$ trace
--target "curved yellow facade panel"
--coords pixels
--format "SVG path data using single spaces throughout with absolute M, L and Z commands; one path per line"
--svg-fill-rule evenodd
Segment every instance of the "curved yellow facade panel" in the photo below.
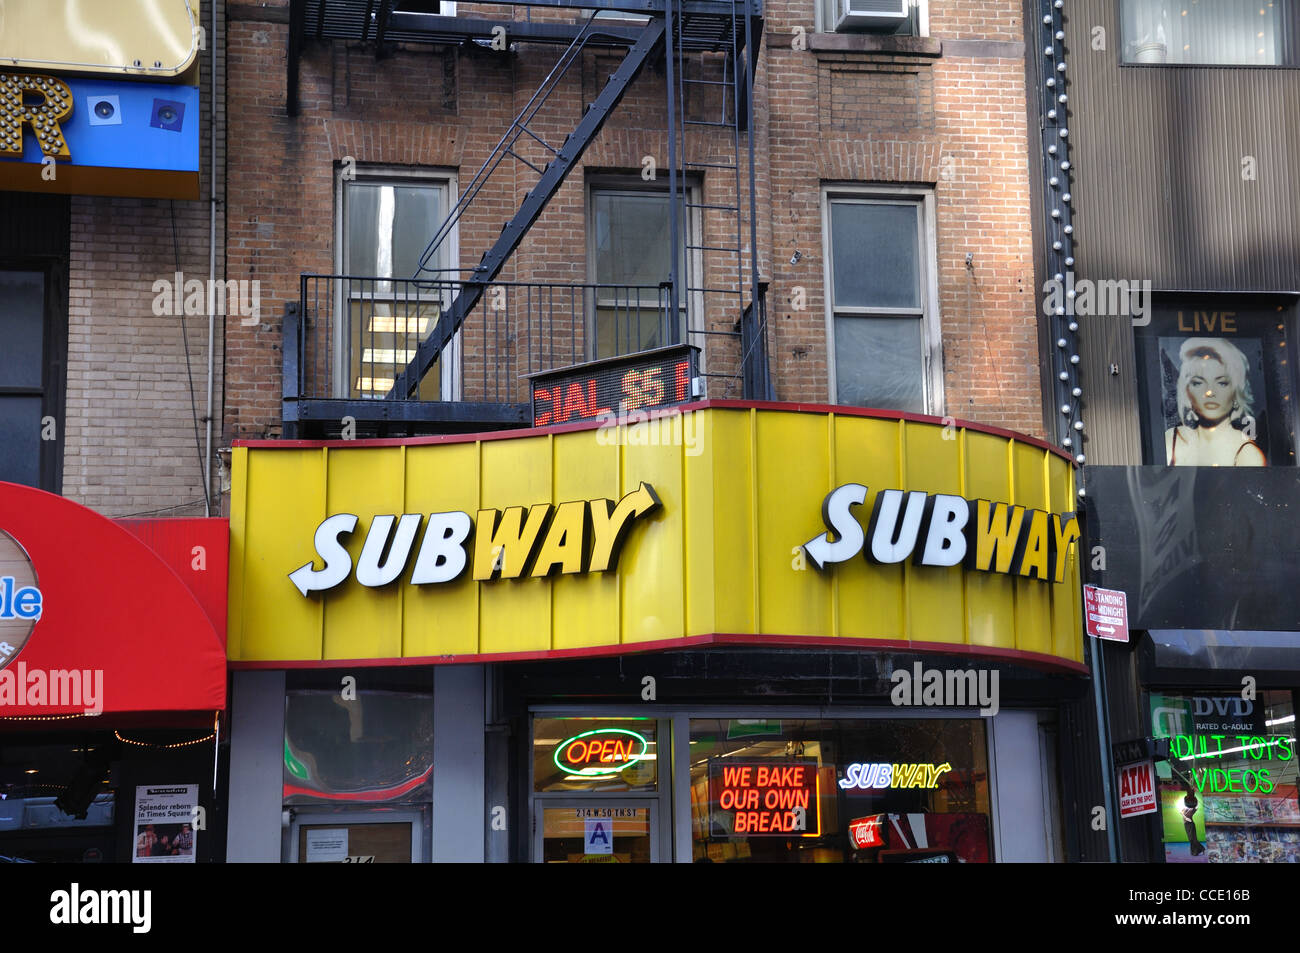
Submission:
M 166 78 L 179 76 L 193 64 L 201 45 L 199 0 L 0 0 L 0 60 L 11 71 L 33 70 L 89 75 L 127 75 Z
M 384 441 L 248 443 L 235 448 L 232 486 L 229 653 L 233 662 L 249 666 L 556 657 L 729 642 L 780 645 L 836 645 L 989 655 L 1070 670 L 1082 670 L 1082 629 L 1074 473 L 1070 460 L 1043 444 L 973 425 L 827 408 L 709 401 L 651 421 L 606 428 L 557 428 L 481 436 Z

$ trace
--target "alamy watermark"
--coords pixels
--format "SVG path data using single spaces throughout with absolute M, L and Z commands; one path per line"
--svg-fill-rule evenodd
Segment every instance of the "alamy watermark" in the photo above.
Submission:
M 998 670 L 972 669 L 923 669 L 922 662 L 915 662 L 911 671 L 904 669 L 894 670 L 890 679 L 894 686 L 889 695 L 894 706 L 918 706 L 954 708 L 979 706 L 979 715 L 993 717 L 1000 710 L 999 691 L 999 674 Z
M 599 415 L 600 425 L 597 432 L 597 443 L 603 446 L 684 446 L 686 456 L 697 456 L 703 453 L 701 436 L 702 424 L 702 415 L 694 413 L 663 414 L 653 416 L 642 411 L 618 414 L 610 412 Z
M 155 316 L 180 316 L 228 315 L 241 317 L 241 325 L 252 326 L 260 323 L 260 280 L 234 279 L 185 279 L 183 272 L 175 272 L 171 279 L 160 278 L 153 283 L 152 290 L 155 296 L 151 307 Z
M 102 715 L 104 702 L 103 682 L 104 674 L 103 669 L 29 669 L 25 662 L 19 661 L 16 665 L 0 670 L 0 716 L 6 707 L 41 707 L 78 708 L 88 715 Z M 0 647 L 7 647 L 6 643 L 0 643 Z
M 1049 279 L 1043 286 L 1043 312 L 1049 316 L 1055 314 L 1091 317 L 1131 317 L 1133 326 L 1145 326 L 1150 323 L 1152 303 L 1152 281 L 1148 279 L 1075 279 L 1074 272 L 1066 272 L 1063 279 Z
M 152 892 L 148 889 L 82 889 L 79 883 L 73 881 L 67 890 L 54 890 L 50 896 L 51 907 L 49 917 L 52 925 L 129 925 L 134 933 L 148 933 L 151 929 Z

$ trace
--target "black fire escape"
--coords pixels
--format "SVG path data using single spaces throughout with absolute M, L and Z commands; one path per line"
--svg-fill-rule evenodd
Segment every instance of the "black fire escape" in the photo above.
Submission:
M 501 48 L 502 26 L 510 44 L 547 44 L 563 48 L 558 60 L 459 195 L 409 278 L 303 274 L 298 302 L 287 305 L 284 320 L 283 435 L 336 436 L 348 425 L 356 436 L 390 436 L 527 426 L 531 421 L 526 375 L 591 359 L 593 316 L 598 306 L 608 327 L 636 327 L 650 320 L 660 326 L 659 343 L 691 343 L 704 350 L 703 391 L 709 397 L 771 399 L 766 342 L 765 285 L 759 277 L 752 91 L 762 32 L 761 0 L 536 0 L 525 8 L 575 10 L 574 22 L 478 19 L 437 15 L 428 0 L 291 0 L 288 53 L 288 112 L 297 115 L 299 58 L 313 42 L 335 40 L 373 45 L 377 58 L 398 42 Z M 499 280 L 500 273 L 646 65 L 662 70 L 664 79 L 670 250 L 668 271 L 654 287 Z M 522 163 L 536 180 L 474 269 L 463 270 L 448 261 L 449 241 L 495 172 L 506 163 Z M 562 143 L 540 135 L 554 93 L 589 51 L 623 51 L 623 58 Z M 635 334 L 614 345 L 619 354 L 634 350 Z M 347 354 L 368 356 L 360 377 Z M 585 257 L 585 244 L 578 240 L 575 257 Z M 690 187 L 708 181 L 707 194 Z

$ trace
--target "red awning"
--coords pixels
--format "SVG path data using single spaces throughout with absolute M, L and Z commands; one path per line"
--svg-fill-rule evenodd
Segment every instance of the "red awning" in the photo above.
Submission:
M 132 521 L 121 525 L 67 499 L 28 487 L 0 482 L 0 718 L 60 715 L 99 710 L 106 713 L 215 711 L 225 707 L 226 670 L 224 612 L 228 557 L 228 521 L 223 519 Z

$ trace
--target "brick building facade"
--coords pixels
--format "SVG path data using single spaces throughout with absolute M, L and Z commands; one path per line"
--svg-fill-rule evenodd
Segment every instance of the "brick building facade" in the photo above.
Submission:
M 1022 18 L 1019 3 L 970 6 L 931 2 L 927 37 L 882 37 L 820 31 L 813 4 L 769 3 L 755 93 L 759 272 L 768 282 L 768 349 L 777 400 L 838 402 L 831 390 L 824 239 L 827 194 L 932 201 L 933 260 L 923 260 L 926 321 L 938 338 L 926 353 L 931 379 L 922 410 L 1042 435 L 1036 304 L 1033 289 Z M 286 115 L 283 63 L 290 30 L 288 1 L 231 5 L 228 50 L 230 114 L 238 117 L 238 149 L 230 153 L 229 276 L 261 280 L 264 318 L 258 327 L 228 326 L 226 440 L 279 433 L 281 351 L 276 314 L 298 295 L 299 273 L 334 273 L 342 268 L 337 185 L 343 169 L 419 170 L 452 175 L 463 188 L 554 63 L 559 47 L 390 44 L 378 59 L 372 44 L 308 40 L 300 62 L 301 115 Z M 591 185 L 613 175 L 644 188 L 648 161 L 665 182 L 667 140 L 662 62 L 641 75 L 501 273 L 502 281 L 585 282 L 596 280 L 586 257 Z M 471 270 L 537 177 L 525 164 L 508 160 L 460 219 L 458 266 Z M 621 54 L 586 52 L 580 67 L 566 75 L 531 131 L 555 141 L 572 128 Z M 705 364 L 724 374 L 735 371 L 739 341 L 720 334 L 707 340 Z M 690 127 L 685 152 L 717 156 L 732 148 L 725 132 Z M 701 204 L 726 204 L 732 172 L 706 170 L 697 179 Z M 475 339 L 473 316 L 466 326 L 464 399 L 474 399 L 475 347 L 494 348 L 493 338 Z M 719 246 L 732 224 L 726 213 L 702 212 L 702 245 Z M 707 286 L 736 279 L 725 255 L 703 252 Z M 703 309 L 709 330 L 726 330 L 736 316 L 711 300 Z M 740 397 L 738 379 L 711 379 L 708 395 Z M 695 54 L 699 78 L 722 74 L 719 58 Z M 543 146 L 525 137 L 519 155 L 539 165 L 545 161 Z M 687 117 L 705 114 L 718 103 L 688 94 Z M 501 8 L 460 5 L 460 16 L 500 17 Z
M 156 282 L 209 280 L 210 253 L 220 280 L 225 258 L 224 222 L 225 116 L 222 89 L 224 4 L 217 2 L 217 86 L 213 96 L 211 43 L 198 53 L 201 157 L 197 200 L 74 194 L 0 192 L 6 224 L 14 226 L 11 240 L 0 241 L 0 259 L 56 268 L 50 295 L 58 327 L 50 341 L 52 349 L 66 348 L 65 362 L 50 366 L 50 381 L 64 387 L 62 409 L 46 414 L 53 426 L 43 428 L 42 445 L 57 448 L 40 484 L 113 518 L 140 515 L 204 516 L 204 457 L 210 444 L 211 514 L 220 513 L 220 465 L 223 317 L 217 316 L 210 350 L 206 305 L 178 315 L 171 294 L 160 297 Z M 208 369 L 212 368 L 213 429 L 210 443 L 207 435 Z

